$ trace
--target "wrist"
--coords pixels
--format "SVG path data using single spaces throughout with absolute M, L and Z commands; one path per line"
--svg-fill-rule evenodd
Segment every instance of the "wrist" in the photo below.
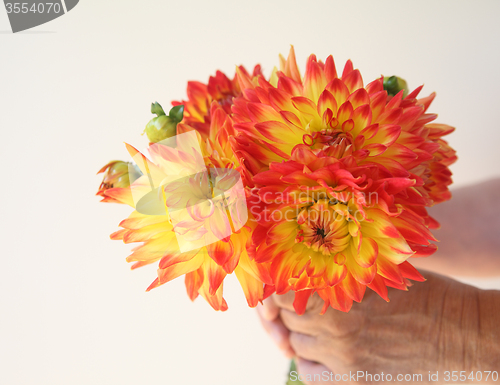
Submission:
M 483 290 L 463 284 L 455 282 L 445 293 L 443 304 L 442 321 L 440 325 L 439 347 L 443 358 L 440 366 L 442 370 L 453 370 L 470 372 L 499 370 L 500 364 L 500 330 L 499 326 L 500 312 L 500 291 L 488 290 Z
M 478 314 L 479 322 L 478 333 L 479 339 L 475 366 L 480 370 L 498 370 L 500 367 L 500 291 L 496 290 L 481 290 L 477 289 Z

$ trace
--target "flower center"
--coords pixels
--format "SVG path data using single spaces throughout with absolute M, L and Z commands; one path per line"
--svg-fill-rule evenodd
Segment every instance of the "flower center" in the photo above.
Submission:
M 349 243 L 350 239 L 348 228 L 348 219 L 334 209 L 334 205 L 331 204 L 328 199 L 320 199 L 310 206 L 302 208 L 297 220 L 299 225 L 299 229 L 295 241 L 296 243 L 300 243 L 317 252 L 327 255 L 335 254 L 344 250 Z
M 321 228 L 317 228 L 316 230 L 316 234 L 322 237 L 323 239 L 325 236 L 325 230 Z

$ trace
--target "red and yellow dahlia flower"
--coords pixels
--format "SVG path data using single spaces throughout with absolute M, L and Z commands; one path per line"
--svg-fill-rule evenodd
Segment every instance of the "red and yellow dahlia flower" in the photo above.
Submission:
M 367 286 L 387 300 L 387 286 L 405 289 L 410 285 L 409 279 L 420 280 L 424 278 L 406 261 L 410 257 L 431 255 L 437 248 L 429 242 L 435 240 L 428 229 L 439 225 L 427 214 L 426 207 L 451 198 L 447 186 L 452 182 L 448 166 L 456 160 L 454 152 L 441 137 L 453 131 L 451 126 L 430 123 L 437 116 L 426 112 L 435 95 L 417 100 L 421 86 L 403 98 L 403 90 L 393 97 L 384 90 L 382 77 L 364 86 L 360 72 L 348 60 L 339 78 L 332 56 L 323 63 L 312 54 L 308 59 L 304 79 L 300 75 L 292 48 L 287 60 L 281 59 L 281 71 L 275 70 L 269 82 L 260 76 L 256 82 L 242 72 L 238 72 L 239 83 L 244 89 L 241 97 L 235 99 L 232 111 L 236 136 L 230 139 L 242 167 L 252 177 L 248 184 L 253 190 L 249 206 L 258 223 L 252 235 L 256 250 L 256 262 L 271 262 L 271 275 L 278 295 L 293 289 L 296 293 L 296 311 L 303 312 L 310 294 L 317 292 L 325 301 L 324 311 L 330 306 L 345 311 L 349 311 L 353 301 L 361 301 Z

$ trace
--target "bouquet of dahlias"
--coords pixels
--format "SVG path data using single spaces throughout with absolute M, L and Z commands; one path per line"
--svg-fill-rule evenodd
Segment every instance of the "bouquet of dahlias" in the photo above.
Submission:
M 381 77 L 365 85 L 359 71 L 348 61 L 340 75 L 330 55 L 323 64 L 314 54 L 308 58 L 304 75 L 300 74 L 292 47 L 287 59 L 280 56 L 279 70 L 275 68 L 269 78 L 264 77 L 258 64 L 251 73 L 239 66 L 232 80 L 219 71 L 207 84 L 188 82 L 186 101 L 173 102 L 168 115 L 157 102 L 151 106 L 156 115 L 144 129 L 150 142 L 144 154 L 127 144 L 132 160 L 128 162 L 114 161 L 103 167 L 104 179 L 97 194 L 103 197 L 103 201 L 129 204 L 134 210 L 110 238 L 138 244 L 126 261 L 134 262 L 131 269 L 158 262 L 157 276 L 147 290 L 153 289 L 184 274 L 188 296 L 193 300 L 200 294 L 216 310 L 226 311 L 227 305 L 223 297 L 223 281 L 227 274 L 236 274 L 251 308 L 273 293 L 295 292 L 295 312 L 304 313 L 309 297 L 315 293 L 324 300 L 323 313 L 330 307 L 347 312 L 355 301 L 361 302 L 367 286 L 388 301 L 388 287 L 405 290 L 411 285 L 410 280 L 425 280 L 407 259 L 430 256 L 436 249 L 430 230 L 439 224 L 428 214 L 426 208 L 450 198 L 451 173 L 447 167 L 456 160 L 455 151 L 441 138 L 454 130 L 448 125 L 431 123 L 438 115 L 426 112 L 436 94 L 418 99 L 422 86 L 408 93 L 404 81 L 396 77 Z

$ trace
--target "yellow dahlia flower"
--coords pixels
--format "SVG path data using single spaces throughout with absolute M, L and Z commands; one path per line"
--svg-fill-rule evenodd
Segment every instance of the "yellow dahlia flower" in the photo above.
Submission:
M 231 168 L 206 168 L 224 158 L 225 143 L 219 135 L 213 145 L 220 150 L 221 157 L 214 157 L 213 150 L 208 157 L 204 158 L 199 144 L 201 139 L 195 131 L 184 124 L 184 132 L 162 142 L 149 144 L 147 157 L 131 146 L 127 146 L 135 164 L 141 169 L 143 175 L 133 182 L 128 189 L 113 189 L 103 192 L 106 197 L 134 207 L 135 211 L 119 225 L 124 228 L 111 235 L 111 239 L 119 239 L 127 243 L 142 242 L 126 260 L 134 263 L 132 269 L 159 261 L 157 277 L 148 288 L 149 291 L 184 274 L 189 297 L 194 300 L 200 293 L 215 310 L 227 310 L 227 305 L 223 297 L 223 281 L 227 274 L 235 273 L 244 291 L 249 306 L 254 307 L 264 298 L 264 283 L 271 284 L 267 264 L 257 264 L 249 255 L 252 226 L 248 221 L 245 193 L 238 170 Z M 210 132 L 224 133 L 224 121 L 214 108 Z M 207 143 L 212 144 L 209 137 L 204 144 L 205 152 Z

